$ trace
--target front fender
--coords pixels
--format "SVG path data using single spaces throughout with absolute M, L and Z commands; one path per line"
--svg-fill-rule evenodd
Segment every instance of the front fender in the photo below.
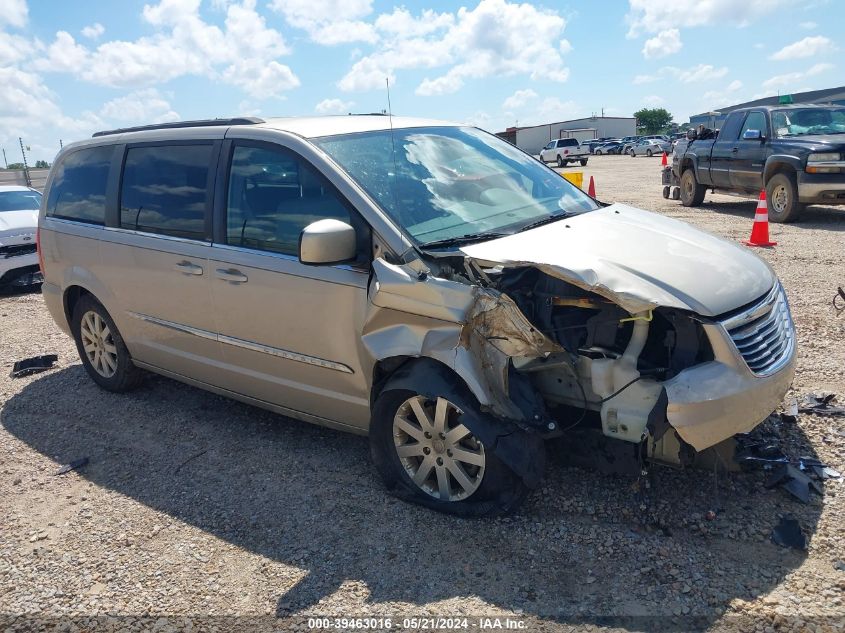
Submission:
M 784 166 L 788 166 L 796 172 L 800 172 L 804 170 L 804 165 L 802 160 L 792 155 L 776 154 L 768 157 L 764 166 L 763 175 L 763 182 L 766 182 L 776 173 L 783 170 Z

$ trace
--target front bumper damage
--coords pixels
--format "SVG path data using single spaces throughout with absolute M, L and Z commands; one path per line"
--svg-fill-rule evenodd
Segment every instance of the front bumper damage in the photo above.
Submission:
M 501 456 L 530 486 L 538 483 L 536 468 L 518 462 L 518 442 L 553 437 L 567 431 L 578 408 L 593 415 L 605 436 L 638 445 L 661 462 L 687 463 L 682 453 L 700 452 L 758 425 L 777 407 L 791 382 L 795 364 L 794 335 L 785 359 L 774 374 L 759 377 L 748 368 L 726 329 L 714 318 L 701 318 L 701 326 L 713 355 L 668 377 L 644 371 L 640 357 L 647 340 L 654 311 L 660 309 L 660 297 L 638 296 L 628 278 L 623 292 L 618 292 L 594 275 L 572 274 L 551 266 L 534 266 L 541 274 L 555 277 L 590 296 L 572 302 L 595 308 L 599 301 L 617 306 L 627 314 L 617 327 L 631 332 L 626 347 L 617 354 L 600 357 L 572 353 L 533 322 L 510 295 L 498 289 L 488 275 L 526 266 L 522 263 L 485 269 L 491 263 L 465 258 L 463 268 L 434 261 L 436 272 L 419 258 L 403 265 L 376 260 L 362 343 L 375 362 L 428 357 L 459 375 L 472 395 L 490 415 L 488 421 L 470 420 L 463 422 L 483 440 L 500 441 Z

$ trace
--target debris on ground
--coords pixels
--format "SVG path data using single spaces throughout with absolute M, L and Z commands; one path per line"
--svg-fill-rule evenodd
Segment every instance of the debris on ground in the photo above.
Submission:
M 69 472 L 83 467 L 89 463 L 89 457 L 84 457 L 79 459 L 71 461 L 67 464 L 63 465 L 54 475 L 57 476 L 65 474 Z
M 835 416 L 845 415 L 845 407 L 838 406 L 831 404 L 836 398 L 836 395 L 831 393 L 827 394 L 820 394 L 810 393 L 805 395 L 801 404 L 797 409 L 801 413 Z
M 806 538 L 802 530 L 798 521 L 791 515 L 784 515 L 781 519 L 779 524 L 773 529 L 771 537 L 773 542 L 778 545 L 795 549 L 806 550 Z
M 12 371 L 10 375 L 11 378 L 19 378 L 46 370 L 51 369 L 58 359 L 58 355 L 54 354 L 49 354 L 29 358 L 18 361 L 14 363 Z
M 771 475 L 765 484 L 765 487 L 770 489 L 776 486 L 780 486 L 789 492 L 804 503 L 808 503 L 811 489 L 815 491 L 819 494 L 823 494 L 823 488 L 819 483 L 803 472 L 791 464 L 779 464 L 773 471 Z
M 835 294 L 832 302 L 837 316 L 845 312 L 845 289 L 841 286 L 837 288 L 837 293 Z

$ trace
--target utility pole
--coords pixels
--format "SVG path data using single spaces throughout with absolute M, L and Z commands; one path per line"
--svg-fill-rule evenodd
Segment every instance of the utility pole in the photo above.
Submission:
M 24 147 L 21 136 L 19 137 L 19 141 L 21 149 L 23 160 L 25 180 L 28 187 L 31 187 L 32 185 Z
M 2 151 L 4 160 L 5 168 L 8 169 L 8 163 L 6 155 L 5 148 L 3 148 Z
M 601 109 L 601 117 L 604 118 L 604 112 L 605 108 L 603 106 Z
M 62 139 L 59 139 L 60 143 L 60 149 L 63 149 L 63 144 Z

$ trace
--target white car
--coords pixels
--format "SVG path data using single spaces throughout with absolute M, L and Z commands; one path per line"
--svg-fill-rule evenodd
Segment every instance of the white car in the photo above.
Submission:
M 0 287 L 33 285 L 42 281 L 37 254 L 36 237 L 38 214 L 41 204 L 42 194 L 36 190 L 21 186 L 0 186 Z
M 581 166 L 586 166 L 589 158 L 589 153 L 587 149 L 579 144 L 578 140 L 573 138 L 559 139 L 550 141 L 540 152 L 540 157 L 543 162 L 556 162 L 558 167 L 563 167 L 572 162 L 580 162 Z

